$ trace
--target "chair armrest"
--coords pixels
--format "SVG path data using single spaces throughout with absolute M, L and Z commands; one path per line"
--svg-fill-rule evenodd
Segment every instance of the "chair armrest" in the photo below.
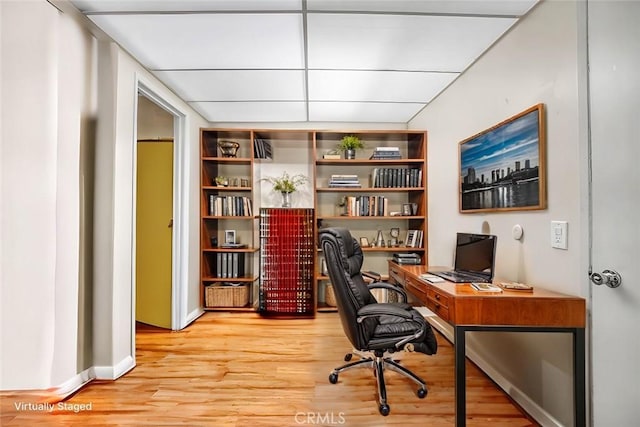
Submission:
M 411 313 L 410 313 L 405 309 L 395 304 L 391 303 L 379 303 L 373 304 L 366 305 L 359 309 L 357 313 L 357 320 L 360 324 L 365 318 L 372 317 L 378 317 L 382 315 L 390 315 L 403 318 L 404 319 L 412 319 Z
M 368 285 L 369 289 L 373 289 L 380 288 L 387 289 L 396 292 L 401 298 L 400 302 L 407 303 L 407 295 L 405 291 L 401 288 L 397 286 L 391 284 L 387 282 L 374 282 L 369 284 Z

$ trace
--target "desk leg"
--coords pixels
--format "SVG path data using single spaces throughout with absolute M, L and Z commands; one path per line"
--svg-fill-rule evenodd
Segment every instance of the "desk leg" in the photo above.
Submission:
M 455 382 L 455 423 L 456 427 L 464 427 L 466 424 L 466 374 L 465 363 L 466 359 L 465 342 L 465 328 L 460 326 L 454 326 L 454 344 L 455 370 L 454 374 Z
M 585 351 L 586 353 L 585 332 L 585 328 L 575 328 L 573 335 L 573 347 L 574 384 L 574 405 L 575 411 L 574 420 L 575 426 L 579 427 L 586 426 L 586 383 L 585 378 L 586 374 Z

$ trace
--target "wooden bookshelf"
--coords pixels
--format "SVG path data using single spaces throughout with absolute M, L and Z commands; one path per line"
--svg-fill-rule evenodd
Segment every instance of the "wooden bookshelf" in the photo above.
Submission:
M 375 241 L 378 231 L 382 231 L 385 246 L 363 247 L 365 254 L 364 269 L 381 272 L 386 271 L 387 261 L 397 252 L 418 254 L 424 264 L 428 258 L 427 241 L 427 135 L 425 131 L 409 130 L 304 130 L 266 129 L 202 128 L 201 133 L 201 282 L 203 307 L 207 310 L 258 310 L 260 271 L 259 213 L 261 208 L 275 206 L 263 206 L 266 196 L 259 186 L 260 177 L 276 170 L 286 170 L 295 173 L 291 158 L 304 162 L 303 173 L 308 175 L 311 185 L 310 206 L 313 210 L 313 232 L 317 248 L 317 232 L 320 227 L 345 226 L 358 238 L 366 238 L 370 243 Z M 233 281 L 251 287 L 249 301 L 245 307 L 206 307 L 205 288 L 213 284 L 229 281 L 218 276 L 214 260 L 218 252 L 231 252 L 218 244 L 224 242 L 225 230 L 234 230 L 240 242 L 248 246 L 233 250 L 245 253 L 244 275 Z M 385 199 L 387 204 L 385 215 L 358 215 L 346 216 L 339 205 L 342 198 L 348 197 L 364 200 Z M 253 211 L 242 215 L 221 215 L 210 211 L 209 204 L 211 196 L 221 198 L 234 197 L 250 199 Z M 356 134 L 365 144 L 365 149 L 357 151 L 355 159 L 323 159 L 323 154 L 336 148 L 342 136 Z M 322 274 L 322 252 L 316 248 L 314 284 L 315 311 L 335 311 L 335 307 L 327 306 L 324 295 L 328 277 Z M 388 182 L 384 185 L 372 183 L 372 172 L 376 170 L 408 170 L 417 175 L 402 186 Z M 398 240 L 404 240 L 407 230 L 421 230 L 422 244 L 416 247 L 396 246 L 389 247 L 391 229 L 399 229 Z M 337 174 L 356 175 L 361 185 L 355 189 L 329 186 L 330 177 Z M 400 154 L 399 158 L 387 159 L 371 159 L 376 147 L 397 147 Z M 271 157 L 267 159 L 255 159 L 257 148 L 253 145 L 256 138 L 270 142 Z M 223 157 L 218 147 L 219 140 L 238 142 L 237 157 Z M 415 207 L 410 215 L 402 215 L 403 204 Z M 225 185 L 217 184 L 215 178 L 220 176 L 231 178 Z
M 255 295 L 257 290 L 258 274 L 256 267 L 256 254 L 259 249 L 256 243 L 255 231 L 257 219 L 253 204 L 253 136 L 251 130 L 223 129 L 201 129 L 200 135 L 201 149 L 201 236 L 200 240 L 201 300 L 205 310 L 255 310 Z M 236 157 L 225 157 L 218 145 L 218 141 L 231 141 L 238 144 Z M 224 247 L 228 230 L 233 230 L 235 237 L 234 242 L 245 244 L 239 248 Z M 242 290 L 243 298 L 227 299 L 223 295 Z M 211 294 L 214 289 L 209 287 L 216 287 L 215 299 Z
M 365 238 L 369 243 L 373 243 L 380 230 L 383 234 L 385 245 L 363 247 L 365 258 L 363 269 L 384 273 L 387 269 L 387 261 L 397 252 L 418 254 L 424 264 L 428 258 L 427 243 L 427 162 L 426 158 L 427 146 L 427 136 L 425 131 L 319 131 L 315 133 L 315 206 L 317 227 L 340 226 L 349 228 L 355 238 Z M 354 215 L 341 210 L 340 200 L 348 197 L 364 200 L 382 197 L 387 199 L 388 207 L 384 215 L 359 214 Z M 343 135 L 356 135 L 364 142 L 365 148 L 356 152 L 356 159 L 323 159 L 323 154 L 335 148 Z M 419 178 L 414 177 L 412 181 L 378 183 L 372 182 L 372 174 L 375 168 L 379 170 L 419 170 Z M 423 233 L 422 244 L 418 247 L 407 247 L 402 243 L 397 246 L 389 246 L 390 231 L 393 227 L 399 230 L 398 240 L 403 240 L 408 229 L 419 230 Z M 346 174 L 356 175 L 361 186 L 344 188 L 330 186 L 331 175 Z M 335 307 L 327 306 L 323 298 L 329 279 L 320 270 L 316 278 L 319 298 L 318 311 L 335 311 Z M 397 147 L 400 153 L 400 159 L 379 159 L 371 158 L 376 147 Z M 411 215 L 391 215 L 392 211 L 402 213 L 403 204 L 415 204 L 416 212 Z M 320 251 L 318 265 L 322 265 L 322 255 Z

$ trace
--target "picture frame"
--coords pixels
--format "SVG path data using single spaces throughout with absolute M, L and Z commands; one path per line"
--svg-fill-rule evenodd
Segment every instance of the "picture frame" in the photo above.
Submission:
M 234 230 L 225 230 L 224 233 L 224 238 L 225 244 L 235 244 L 236 242 L 236 231 Z
M 410 203 L 404 203 L 403 205 L 402 203 L 402 208 L 401 212 L 402 216 L 412 216 L 413 209 L 412 208 L 412 204 Z
M 367 237 L 360 237 L 360 246 L 364 248 L 365 247 L 369 247 L 370 245 L 369 241 Z
M 539 103 L 459 143 L 459 212 L 464 213 L 491 212 L 525 210 L 541 210 L 547 208 L 546 191 L 546 139 L 544 109 L 544 104 Z
M 416 234 L 416 230 L 407 230 L 407 232 L 405 240 L 405 247 L 414 247 L 415 243 Z

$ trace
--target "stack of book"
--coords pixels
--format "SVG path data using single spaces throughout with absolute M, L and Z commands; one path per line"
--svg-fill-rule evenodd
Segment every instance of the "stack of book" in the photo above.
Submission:
M 336 188 L 357 188 L 361 187 L 358 176 L 356 175 L 340 175 L 336 174 L 331 176 L 329 183 L 329 187 Z
M 338 152 L 331 151 L 329 152 L 328 152 L 323 155 L 323 159 L 328 160 L 338 160 L 342 158 L 342 155 Z
M 386 159 L 400 159 L 401 157 L 400 151 L 399 147 L 376 147 L 373 153 L 370 158 L 375 160 Z
M 418 254 L 412 253 L 393 253 L 393 261 L 398 264 L 413 265 L 419 265 L 421 262 L 421 258 Z

